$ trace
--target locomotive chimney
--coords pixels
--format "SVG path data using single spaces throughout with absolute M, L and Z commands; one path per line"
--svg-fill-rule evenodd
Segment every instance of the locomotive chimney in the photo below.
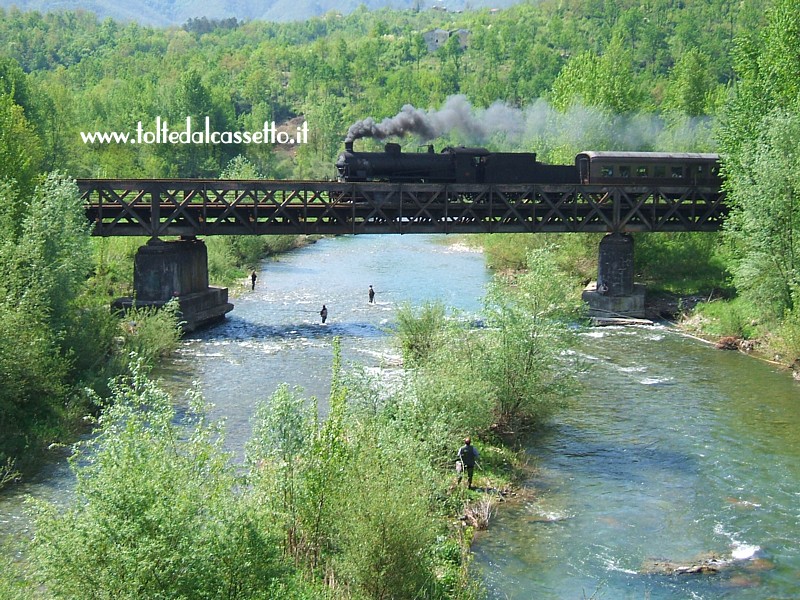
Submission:
M 352 140 L 348 140 L 346 141 L 345 142 L 345 151 L 349 152 L 353 152 L 354 151 L 353 146 L 353 142 Z

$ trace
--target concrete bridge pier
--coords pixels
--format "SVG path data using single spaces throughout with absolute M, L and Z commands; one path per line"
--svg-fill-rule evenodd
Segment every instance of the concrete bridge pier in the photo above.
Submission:
M 589 306 L 589 316 L 599 318 L 644 318 L 645 285 L 634 284 L 634 240 L 630 234 L 620 233 L 609 233 L 601 241 L 599 245 L 598 276 L 596 282 L 590 282 L 583 292 L 582 297 Z
M 113 304 L 114 308 L 125 310 L 134 307 L 150 306 L 161 307 L 173 298 L 177 298 L 180 306 L 183 330 L 187 332 L 220 319 L 234 308 L 228 301 L 228 289 L 208 286 L 208 264 L 207 249 L 203 241 L 193 238 L 165 242 L 153 237 L 146 245 L 139 248 L 135 257 L 134 268 L 134 298 L 118 298 Z

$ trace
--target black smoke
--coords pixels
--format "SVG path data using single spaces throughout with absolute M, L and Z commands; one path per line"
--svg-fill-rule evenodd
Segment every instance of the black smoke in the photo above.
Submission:
M 712 137 L 713 120 L 707 119 L 665 119 L 658 115 L 645 113 L 622 115 L 611 114 L 599 108 L 573 105 L 564 112 L 557 111 L 544 100 L 538 100 L 524 107 L 515 107 L 499 101 L 486 108 L 474 108 L 463 94 L 449 97 L 440 109 L 423 110 L 406 104 L 398 114 L 378 122 L 371 118 L 360 120 L 350 127 L 345 141 L 351 143 L 359 138 L 373 137 L 381 140 L 392 136 L 402 137 L 410 134 L 425 142 L 456 131 L 460 136 L 460 143 L 483 144 L 490 141 L 496 146 L 508 149 L 514 148 L 535 149 L 543 154 L 563 148 L 605 150 L 709 151 L 715 146 Z
M 474 113 L 471 105 L 464 96 L 450 96 L 441 109 L 424 110 L 416 108 L 409 104 L 404 106 L 396 116 L 385 118 L 379 122 L 370 117 L 355 123 L 349 128 L 345 142 L 349 142 L 366 137 L 381 139 L 393 136 L 413 135 L 425 141 L 431 140 L 456 129 L 462 132 L 471 138 L 480 139 L 486 136 L 486 124 L 480 122 Z

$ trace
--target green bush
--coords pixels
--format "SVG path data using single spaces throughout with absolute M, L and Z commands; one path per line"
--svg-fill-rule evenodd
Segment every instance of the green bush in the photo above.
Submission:
M 277 573 L 273 545 L 263 530 L 256 528 L 251 509 L 236 493 L 238 480 L 217 426 L 207 422 L 203 404 L 194 396 L 182 424 L 178 423 L 170 397 L 149 380 L 141 360 L 132 366 L 130 378 L 115 381 L 112 399 L 105 408 L 95 437 L 81 445 L 69 462 L 77 477 L 76 499 L 68 509 L 40 502 L 32 557 L 42 584 L 53 598 L 191 598 L 260 597 Z
M 792 307 L 785 312 L 782 320 L 778 326 L 770 329 L 769 340 L 770 347 L 774 349 L 782 361 L 788 364 L 796 365 L 800 359 L 800 298 L 797 290 L 792 294 L 793 300 Z
M 27 600 L 33 598 L 31 587 L 24 579 L 20 569 L 9 557 L 0 555 L 0 597 L 4 600 Z
M 758 335 L 758 319 L 759 311 L 742 298 L 737 298 L 728 301 L 718 300 L 698 304 L 695 308 L 693 321 L 698 321 L 703 332 L 709 334 L 724 337 L 728 336 L 738 338 L 749 339 Z
M 651 233 L 635 235 L 635 267 L 637 275 L 652 288 L 664 290 L 678 294 L 692 294 L 727 287 L 729 277 L 719 250 L 719 235 L 706 232 L 684 233 Z
M 142 358 L 149 364 L 154 364 L 156 359 L 165 357 L 174 351 L 179 345 L 181 336 L 180 308 L 178 302 L 173 300 L 169 302 L 160 308 L 150 307 L 133 307 L 122 316 L 121 325 L 123 336 L 123 343 L 126 353 L 134 353 Z
M 412 366 L 422 362 L 444 342 L 444 333 L 447 327 L 445 306 L 440 302 L 428 302 L 418 309 L 407 304 L 401 305 L 396 314 L 396 336 L 400 343 L 404 359 Z
M 389 428 L 369 426 L 355 431 L 351 430 L 351 444 L 342 484 L 338 488 L 337 504 L 341 510 L 336 525 L 334 543 L 339 550 L 334 559 L 340 575 L 346 577 L 351 586 L 361 591 L 368 598 L 377 600 L 394 598 L 411 600 L 429 596 L 435 582 L 428 553 L 436 538 L 437 524 L 429 509 L 427 490 L 432 478 L 415 455 L 417 446 Z
M 574 391 L 576 365 L 565 357 L 565 350 L 569 348 L 574 334 L 573 323 L 580 318 L 582 309 L 577 290 L 557 267 L 549 249 L 539 249 L 528 254 L 528 270 L 514 279 L 510 291 L 506 284 L 495 281 L 489 287 L 486 298 L 486 323 L 490 333 L 484 337 L 480 375 L 492 389 L 497 419 L 505 423 L 540 421 L 546 418 Z

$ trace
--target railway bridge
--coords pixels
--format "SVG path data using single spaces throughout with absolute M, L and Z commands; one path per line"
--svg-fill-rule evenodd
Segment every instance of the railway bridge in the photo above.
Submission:
M 597 286 L 583 293 L 595 313 L 641 316 L 645 292 L 633 283 L 633 245 L 630 232 L 718 231 L 727 213 L 723 191 L 706 187 L 614 185 L 545 185 L 350 183 L 318 181 L 222 180 L 208 179 L 78 179 L 78 183 L 95 236 L 147 236 L 151 240 L 137 252 L 134 275 L 136 305 L 161 305 L 177 296 L 189 329 L 222 317 L 231 309 L 226 289 L 209 287 L 205 246 L 198 236 L 221 235 L 478 233 L 606 232 L 600 244 Z M 130 306 L 135 300 L 128 298 L 116 302 L 118 307 Z

